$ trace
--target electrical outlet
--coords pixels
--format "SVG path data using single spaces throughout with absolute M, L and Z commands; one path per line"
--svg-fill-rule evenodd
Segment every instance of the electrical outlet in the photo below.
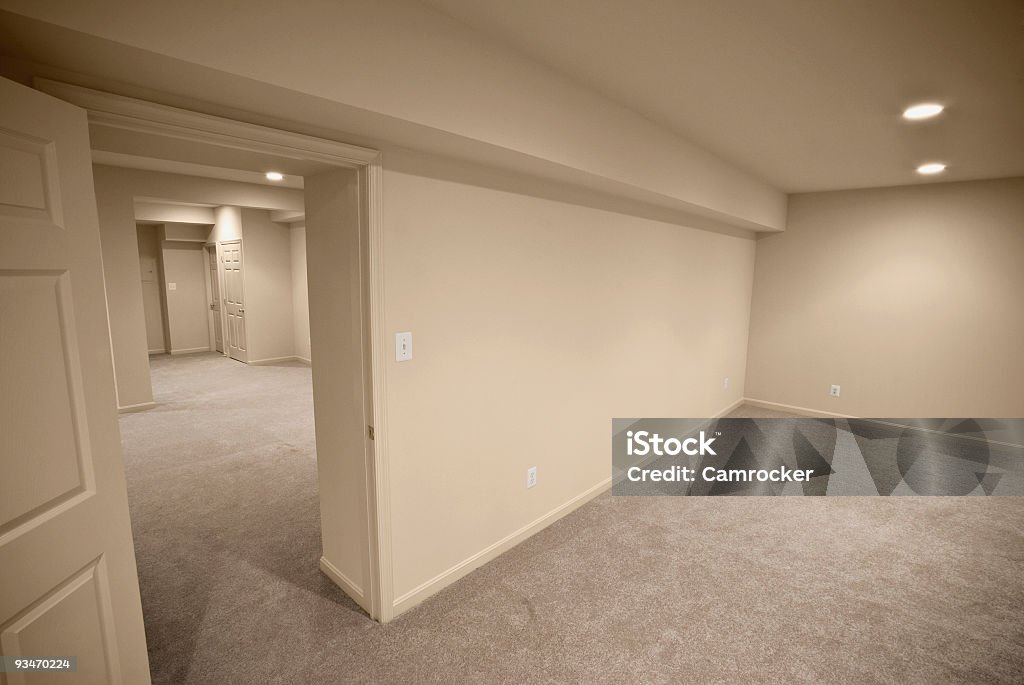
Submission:
M 729 386 L 729 382 L 730 382 L 728 377 L 724 377 L 723 388 L 728 390 Z
M 527 472 L 527 480 L 526 487 L 529 488 L 536 486 L 537 482 L 537 467 L 530 467 Z
M 840 385 L 832 384 L 830 390 L 830 396 L 835 397 L 840 397 L 840 389 L 841 391 Z

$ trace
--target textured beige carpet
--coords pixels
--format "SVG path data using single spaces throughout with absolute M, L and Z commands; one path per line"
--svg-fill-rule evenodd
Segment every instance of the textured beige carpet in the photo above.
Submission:
M 152 670 L 156 683 L 533 683 L 826 682 L 971 683 L 1024 682 L 1024 498 L 598 498 L 387 626 L 376 625 L 316 570 L 320 551 L 309 368 L 298 366 L 252 367 L 206 356 L 153 360 L 157 410 L 122 417 L 130 496 Z

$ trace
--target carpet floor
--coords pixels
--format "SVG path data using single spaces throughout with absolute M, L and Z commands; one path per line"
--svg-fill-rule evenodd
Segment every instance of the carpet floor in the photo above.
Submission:
M 604 494 L 386 626 L 374 623 L 318 570 L 320 546 L 310 368 L 295 364 L 253 368 L 215 355 L 154 358 L 151 364 L 157 409 L 120 418 L 152 675 L 155 683 L 747 683 L 1007 683 L 1024 681 L 1024 498 L 615 498 Z M 761 416 L 756 409 L 741 409 L 736 416 Z

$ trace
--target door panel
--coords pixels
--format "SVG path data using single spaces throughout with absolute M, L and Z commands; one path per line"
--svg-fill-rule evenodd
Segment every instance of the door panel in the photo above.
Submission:
M 227 343 L 229 356 L 237 360 L 247 362 L 247 357 L 243 279 L 243 260 L 241 239 L 221 243 L 222 266 L 225 291 L 224 297 L 225 317 L 227 324 Z
M 0 311 L 3 317 L 4 334 L 0 338 L 0 359 L 19 358 L 19 364 L 0 364 L 0 385 L 5 391 L 0 401 L 4 417 L 23 417 L 28 420 L 11 422 L 4 430 L 4 497 L 0 499 L 0 535 L 12 530 L 21 522 L 32 518 L 35 513 L 49 509 L 54 503 L 86 491 L 86 478 L 92 479 L 92 468 L 85 439 L 77 425 L 84 423 L 83 402 L 79 388 L 81 381 L 73 351 L 67 343 L 68 333 L 75 327 L 69 319 L 68 284 L 67 274 L 6 271 L 0 275 Z M 21 396 L 6 389 L 32 388 L 32 392 Z M 32 322 L 14 329 L 13 322 Z
M 0 78 L 0 245 L 0 653 L 11 656 L 76 656 L 77 674 L 0 674 L 0 683 L 36 682 L 63 677 L 77 683 L 149 683 L 149 673 L 121 454 L 86 116 L 81 109 Z
M 103 560 L 98 560 L 47 595 L 11 622 L 0 638 L 4 654 L 49 655 L 55 637 L 59 635 L 71 651 L 66 655 L 73 656 L 84 654 L 103 655 L 103 659 L 78 659 L 74 676 L 76 682 L 115 683 L 120 677 L 117 658 L 107 646 L 116 644 L 116 635 L 113 629 L 109 599 L 110 590 Z M 68 675 L 60 673 L 32 673 L 33 682 L 44 677 L 58 683 Z

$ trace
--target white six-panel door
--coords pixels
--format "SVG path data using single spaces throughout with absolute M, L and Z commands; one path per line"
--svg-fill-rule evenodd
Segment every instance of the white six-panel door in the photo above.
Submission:
M 77 674 L 0 673 L 0 683 L 149 683 L 149 673 L 120 445 L 86 116 L 83 110 L 15 83 L 0 78 L 0 274 L 0 654 L 11 656 L 77 656 Z
M 242 244 L 241 240 L 224 241 L 220 244 L 224 291 L 223 296 L 226 326 L 226 337 L 229 357 L 240 361 L 247 362 L 244 294 Z

